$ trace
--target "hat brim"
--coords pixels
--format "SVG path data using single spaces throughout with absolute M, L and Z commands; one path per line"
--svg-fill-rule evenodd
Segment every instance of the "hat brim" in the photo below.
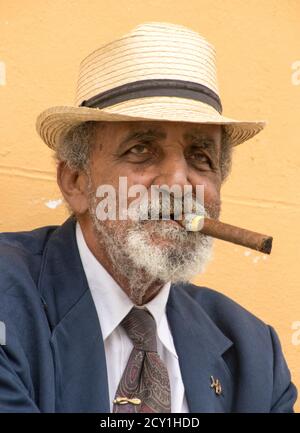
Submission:
M 266 126 L 266 121 L 261 120 L 255 121 L 245 121 L 232 119 L 221 115 L 213 109 L 198 101 L 168 97 L 157 97 L 155 98 L 142 98 L 138 100 L 128 101 L 103 109 L 83 107 L 63 106 L 55 106 L 44 111 L 37 117 L 36 128 L 38 133 L 46 144 L 51 148 L 55 150 L 62 139 L 73 127 L 87 121 L 105 121 L 109 122 L 126 121 L 160 121 L 187 122 L 203 124 L 209 124 L 224 125 L 227 134 L 233 146 L 238 145 L 250 139 L 260 132 Z

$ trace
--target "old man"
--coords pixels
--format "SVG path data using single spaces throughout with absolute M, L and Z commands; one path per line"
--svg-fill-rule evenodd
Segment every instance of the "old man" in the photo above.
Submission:
M 5 324 L 6 340 L 0 347 L 0 412 L 292 412 L 296 394 L 277 334 L 272 328 L 225 296 L 211 289 L 190 284 L 191 278 L 203 271 L 211 256 L 212 238 L 200 232 L 187 232 L 174 217 L 174 208 L 185 196 L 170 194 L 170 218 L 163 218 L 164 194 L 154 204 L 151 199 L 143 203 L 148 218 L 134 218 L 121 212 L 105 213 L 101 203 L 105 199 L 98 187 L 110 187 L 118 211 L 125 195 L 129 205 L 136 199 L 131 188 L 142 188 L 148 198 L 152 187 L 189 189 L 193 208 L 198 205 L 197 187 L 202 185 L 202 202 L 205 215 L 218 220 L 220 213 L 220 192 L 222 184 L 230 172 L 232 148 L 251 138 L 263 129 L 264 122 L 235 120 L 224 116 L 218 90 L 213 46 L 197 33 L 182 26 L 165 23 L 145 23 L 128 34 L 94 51 L 81 62 L 75 106 L 52 107 L 41 113 L 37 121 L 37 130 L 46 144 L 53 149 L 57 162 L 57 181 L 71 214 L 64 225 L 44 227 L 28 232 L 5 233 L 0 236 L 0 321 Z M 125 191 L 120 192 L 120 179 L 126 180 Z M 150 208 L 157 212 L 158 218 L 151 218 Z

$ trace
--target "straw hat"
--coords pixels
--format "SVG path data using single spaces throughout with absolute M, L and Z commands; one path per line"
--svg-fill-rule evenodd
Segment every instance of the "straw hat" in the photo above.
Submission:
M 151 22 L 142 24 L 126 35 L 103 46 L 86 57 L 80 65 L 79 77 L 76 98 L 74 106 L 56 106 L 43 111 L 37 118 L 37 131 L 48 146 L 55 149 L 58 143 L 72 127 L 86 121 L 137 121 L 148 120 L 193 122 L 225 125 L 225 129 L 233 144 L 237 145 L 251 138 L 263 129 L 265 121 L 246 121 L 236 120 L 222 116 L 222 106 L 217 83 L 214 47 L 199 34 L 183 26 L 166 23 Z

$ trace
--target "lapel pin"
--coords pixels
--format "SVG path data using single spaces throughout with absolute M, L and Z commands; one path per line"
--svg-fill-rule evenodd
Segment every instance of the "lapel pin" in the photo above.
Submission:
M 141 404 L 141 400 L 137 398 L 130 398 L 132 399 L 125 397 L 118 397 L 112 401 L 114 402 L 112 403 L 123 405 L 129 403 L 136 405 Z
M 210 375 L 211 383 L 210 387 L 215 389 L 215 394 L 219 396 L 220 394 L 221 396 L 222 391 L 222 387 L 220 382 L 219 379 L 215 379 L 212 375 L 211 377 Z

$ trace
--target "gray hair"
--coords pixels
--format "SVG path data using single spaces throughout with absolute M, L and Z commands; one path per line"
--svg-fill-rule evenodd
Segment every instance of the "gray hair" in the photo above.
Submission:
M 222 134 L 221 141 L 221 149 L 220 164 L 221 176 L 222 184 L 226 180 L 231 171 L 232 166 L 232 162 L 233 146 L 231 140 L 226 131 L 225 126 L 221 125 L 221 130 Z
M 70 168 L 82 171 L 86 171 L 88 168 L 90 158 L 93 147 L 93 142 L 95 138 L 97 129 L 102 122 L 88 121 L 79 124 L 70 129 L 57 146 L 54 158 L 57 162 L 65 162 Z
M 103 126 L 104 122 L 88 121 L 75 126 L 71 129 L 57 147 L 54 157 L 57 162 L 62 161 L 66 163 L 70 168 L 84 171 L 88 171 L 89 162 L 95 139 L 96 132 L 100 126 Z M 220 164 L 222 183 L 227 178 L 231 170 L 232 154 L 232 146 L 231 141 L 227 134 L 224 126 L 222 126 L 222 136 L 221 151 Z

